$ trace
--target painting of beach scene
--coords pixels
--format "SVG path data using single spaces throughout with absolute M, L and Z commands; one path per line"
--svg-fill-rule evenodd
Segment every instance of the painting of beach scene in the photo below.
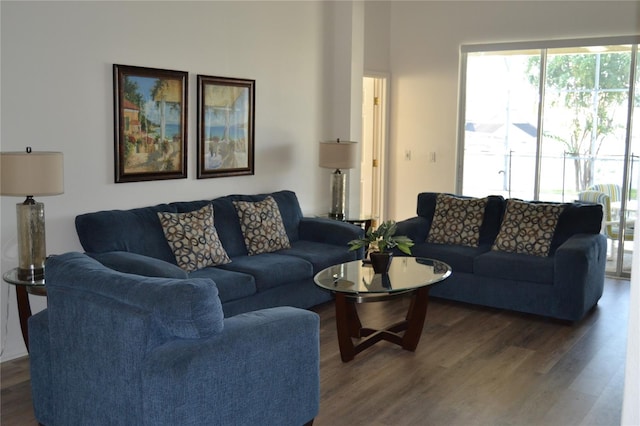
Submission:
M 198 75 L 198 178 L 205 178 L 254 174 L 254 110 L 255 80 L 251 80 Z
M 186 156 L 188 73 L 176 71 L 119 65 L 114 65 L 115 133 L 115 183 L 150 180 L 186 178 Z

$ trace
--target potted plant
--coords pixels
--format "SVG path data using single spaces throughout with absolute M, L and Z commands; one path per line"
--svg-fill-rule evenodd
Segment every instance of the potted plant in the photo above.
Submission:
M 391 260 L 391 250 L 397 247 L 401 252 L 411 255 L 411 248 L 414 244 L 412 240 L 406 236 L 395 235 L 397 228 L 397 223 L 394 221 L 386 221 L 379 225 L 377 229 L 369 228 L 364 237 L 348 242 L 349 250 L 357 250 L 364 247 L 369 256 L 373 268 L 376 273 L 387 273 Z

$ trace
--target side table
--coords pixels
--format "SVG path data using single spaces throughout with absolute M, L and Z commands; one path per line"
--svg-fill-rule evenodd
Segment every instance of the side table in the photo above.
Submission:
M 8 283 L 16 286 L 17 301 L 20 324 L 23 337 L 27 351 L 29 351 L 28 324 L 28 320 L 32 314 L 28 294 L 32 294 L 40 296 L 46 296 L 47 294 L 45 283 L 45 280 L 26 281 L 18 278 L 18 269 L 14 268 L 3 275 L 3 280 Z
M 370 216 L 354 217 L 345 216 L 344 218 L 333 217 L 327 214 L 317 216 L 319 217 L 328 218 L 345 222 L 358 226 L 364 229 L 365 232 L 371 227 L 375 218 Z

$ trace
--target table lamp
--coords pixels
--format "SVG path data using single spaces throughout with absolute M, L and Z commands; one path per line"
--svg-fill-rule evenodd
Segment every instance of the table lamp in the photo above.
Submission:
M 16 204 L 16 210 L 18 229 L 18 254 L 19 258 L 18 279 L 28 281 L 35 281 L 44 279 L 44 267 L 46 254 L 44 204 L 33 199 L 34 196 L 45 196 L 62 194 L 64 190 L 63 179 L 63 154 L 59 152 L 33 152 L 29 146 L 25 152 L 0 152 L 0 195 L 7 196 L 26 196 L 25 202 Z
M 345 219 L 346 193 L 346 174 L 342 173 L 341 169 L 346 169 L 355 168 L 357 164 L 357 158 L 356 142 L 336 140 L 332 141 L 320 142 L 319 163 L 319 167 L 334 169 L 330 179 L 331 203 L 329 214 L 330 218 Z

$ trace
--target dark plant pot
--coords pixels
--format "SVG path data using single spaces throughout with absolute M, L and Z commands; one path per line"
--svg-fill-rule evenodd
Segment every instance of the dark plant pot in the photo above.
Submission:
M 371 252 L 369 255 L 373 269 L 375 273 L 384 274 L 388 273 L 389 268 L 392 260 L 392 253 L 387 253 Z

